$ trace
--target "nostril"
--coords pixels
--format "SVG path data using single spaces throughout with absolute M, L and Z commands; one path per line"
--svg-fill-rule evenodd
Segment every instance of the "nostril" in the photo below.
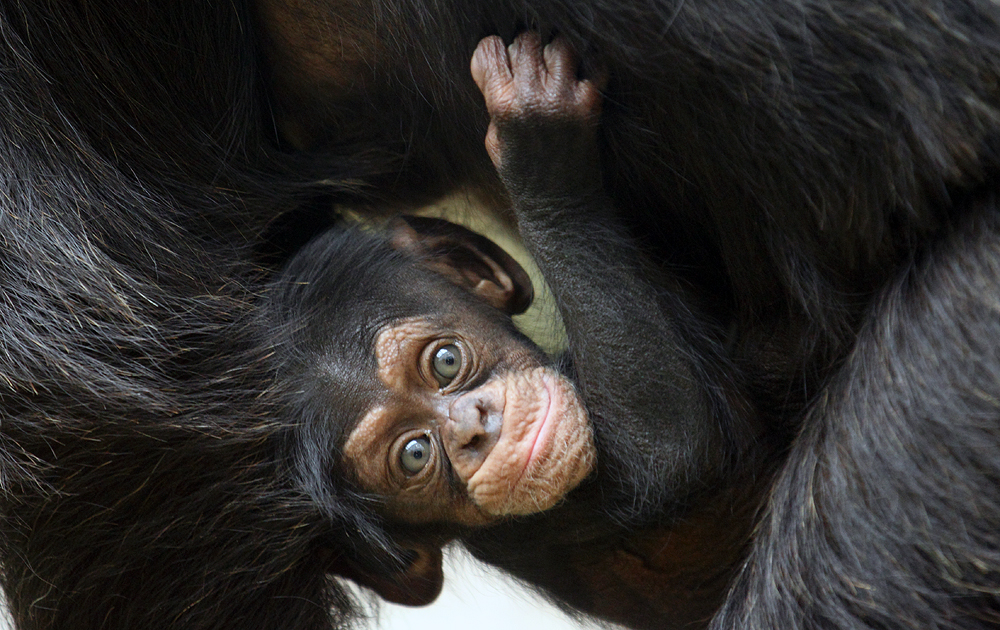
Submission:
M 478 413 L 479 417 L 479 422 L 481 426 L 486 427 L 488 420 L 489 414 L 489 410 L 484 401 L 477 401 L 476 409 Z
M 467 442 L 464 448 L 469 449 L 476 450 L 480 445 L 482 441 L 482 434 L 476 434 Z

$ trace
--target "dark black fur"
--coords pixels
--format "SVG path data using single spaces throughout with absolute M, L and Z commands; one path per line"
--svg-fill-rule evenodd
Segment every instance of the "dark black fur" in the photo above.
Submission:
M 18 628 L 328 628 L 349 612 L 348 599 L 326 573 L 335 555 L 353 548 L 353 537 L 378 542 L 355 513 L 336 502 L 320 506 L 304 492 L 283 456 L 292 440 L 280 393 L 273 390 L 268 347 L 274 334 L 252 311 L 265 270 L 255 265 L 254 243 L 262 239 L 270 222 L 314 193 L 282 164 L 257 78 L 256 46 L 247 8 L 237 3 L 4 2 L 0 11 L 0 398 L 0 557 L 4 595 Z
M 410 202 L 464 185 L 502 197 L 481 144 L 487 119 L 468 75 L 468 59 L 481 36 L 534 26 L 558 30 L 607 65 L 611 78 L 602 127 L 604 178 L 627 231 L 674 273 L 665 283 L 680 314 L 679 353 L 690 358 L 728 443 L 716 469 L 679 487 L 659 485 L 662 459 L 649 466 L 615 465 L 616 427 L 598 427 L 613 520 L 596 528 L 658 520 L 668 498 L 666 528 L 676 526 L 707 483 L 788 446 L 755 538 L 715 625 L 721 627 L 986 627 L 996 625 L 998 420 L 995 182 L 1000 114 L 1000 9 L 988 1 L 917 2 L 519 2 L 387 3 L 374 27 L 384 30 L 361 93 L 346 85 L 298 102 L 325 141 L 296 156 L 279 152 L 269 95 L 258 81 L 256 14 L 241 3 L 8 1 L 0 7 L 0 263 L 2 496 L 0 534 L 4 590 L 20 628 L 231 627 L 324 628 L 347 610 L 342 592 L 330 583 L 322 549 L 348 550 L 378 536 L 359 511 L 316 501 L 287 459 L 291 434 L 280 391 L 270 390 L 269 331 L 252 314 L 263 249 L 297 243 L 299 229 L 280 229 L 274 220 L 320 190 L 363 205 L 377 194 Z M 562 593 L 574 586 L 553 562 L 540 574 L 520 557 L 547 558 L 542 535 L 495 556 Z M 279 94 L 278 118 L 293 108 Z M 561 524 L 552 533 L 586 536 Z M 741 439 L 761 431 L 774 442 Z

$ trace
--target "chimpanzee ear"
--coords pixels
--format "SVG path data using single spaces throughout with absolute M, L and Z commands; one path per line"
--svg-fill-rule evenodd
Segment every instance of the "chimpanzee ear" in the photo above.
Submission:
M 487 238 L 458 225 L 441 219 L 406 216 L 393 220 L 389 226 L 390 240 L 393 247 L 419 257 L 426 267 L 440 274 L 453 283 L 467 289 L 493 306 L 512 315 L 524 312 L 530 305 L 533 298 L 533 288 L 529 277 L 522 267 L 505 251 Z
M 386 601 L 407 606 L 423 606 L 432 603 L 440 593 L 443 584 L 442 555 L 440 547 L 429 545 L 407 545 L 406 550 L 414 555 L 415 559 L 406 567 L 397 571 L 388 573 L 376 570 L 361 568 L 355 564 L 347 562 L 337 563 L 333 572 L 348 578 L 365 587 L 370 588 Z

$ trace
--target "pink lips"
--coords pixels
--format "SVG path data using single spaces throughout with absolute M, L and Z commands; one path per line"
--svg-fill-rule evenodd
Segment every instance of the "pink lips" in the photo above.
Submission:
M 528 456 L 526 460 L 525 471 L 530 466 L 534 459 L 537 448 L 540 442 L 543 444 L 546 440 L 549 426 L 549 418 L 552 411 L 553 395 L 551 382 L 547 375 L 543 379 L 545 386 L 547 397 L 547 408 L 537 430 Z

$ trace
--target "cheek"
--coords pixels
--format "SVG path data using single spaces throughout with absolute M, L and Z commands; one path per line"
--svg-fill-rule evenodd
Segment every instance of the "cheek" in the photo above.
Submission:
M 439 484 L 432 484 L 431 486 L 399 493 L 387 499 L 382 509 L 384 515 L 400 522 L 418 524 L 448 522 L 472 525 L 486 524 L 490 520 L 480 513 L 478 509 L 463 497 L 455 497 L 447 487 L 443 487 Z
M 596 459 L 594 446 L 586 412 L 571 383 L 553 370 L 545 367 L 511 374 L 507 377 L 502 433 L 496 445 L 481 467 L 469 480 L 467 488 L 471 499 L 482 511 L 495 515 L 524 515 L 548 509 L 579 484 L 593 468 Z

